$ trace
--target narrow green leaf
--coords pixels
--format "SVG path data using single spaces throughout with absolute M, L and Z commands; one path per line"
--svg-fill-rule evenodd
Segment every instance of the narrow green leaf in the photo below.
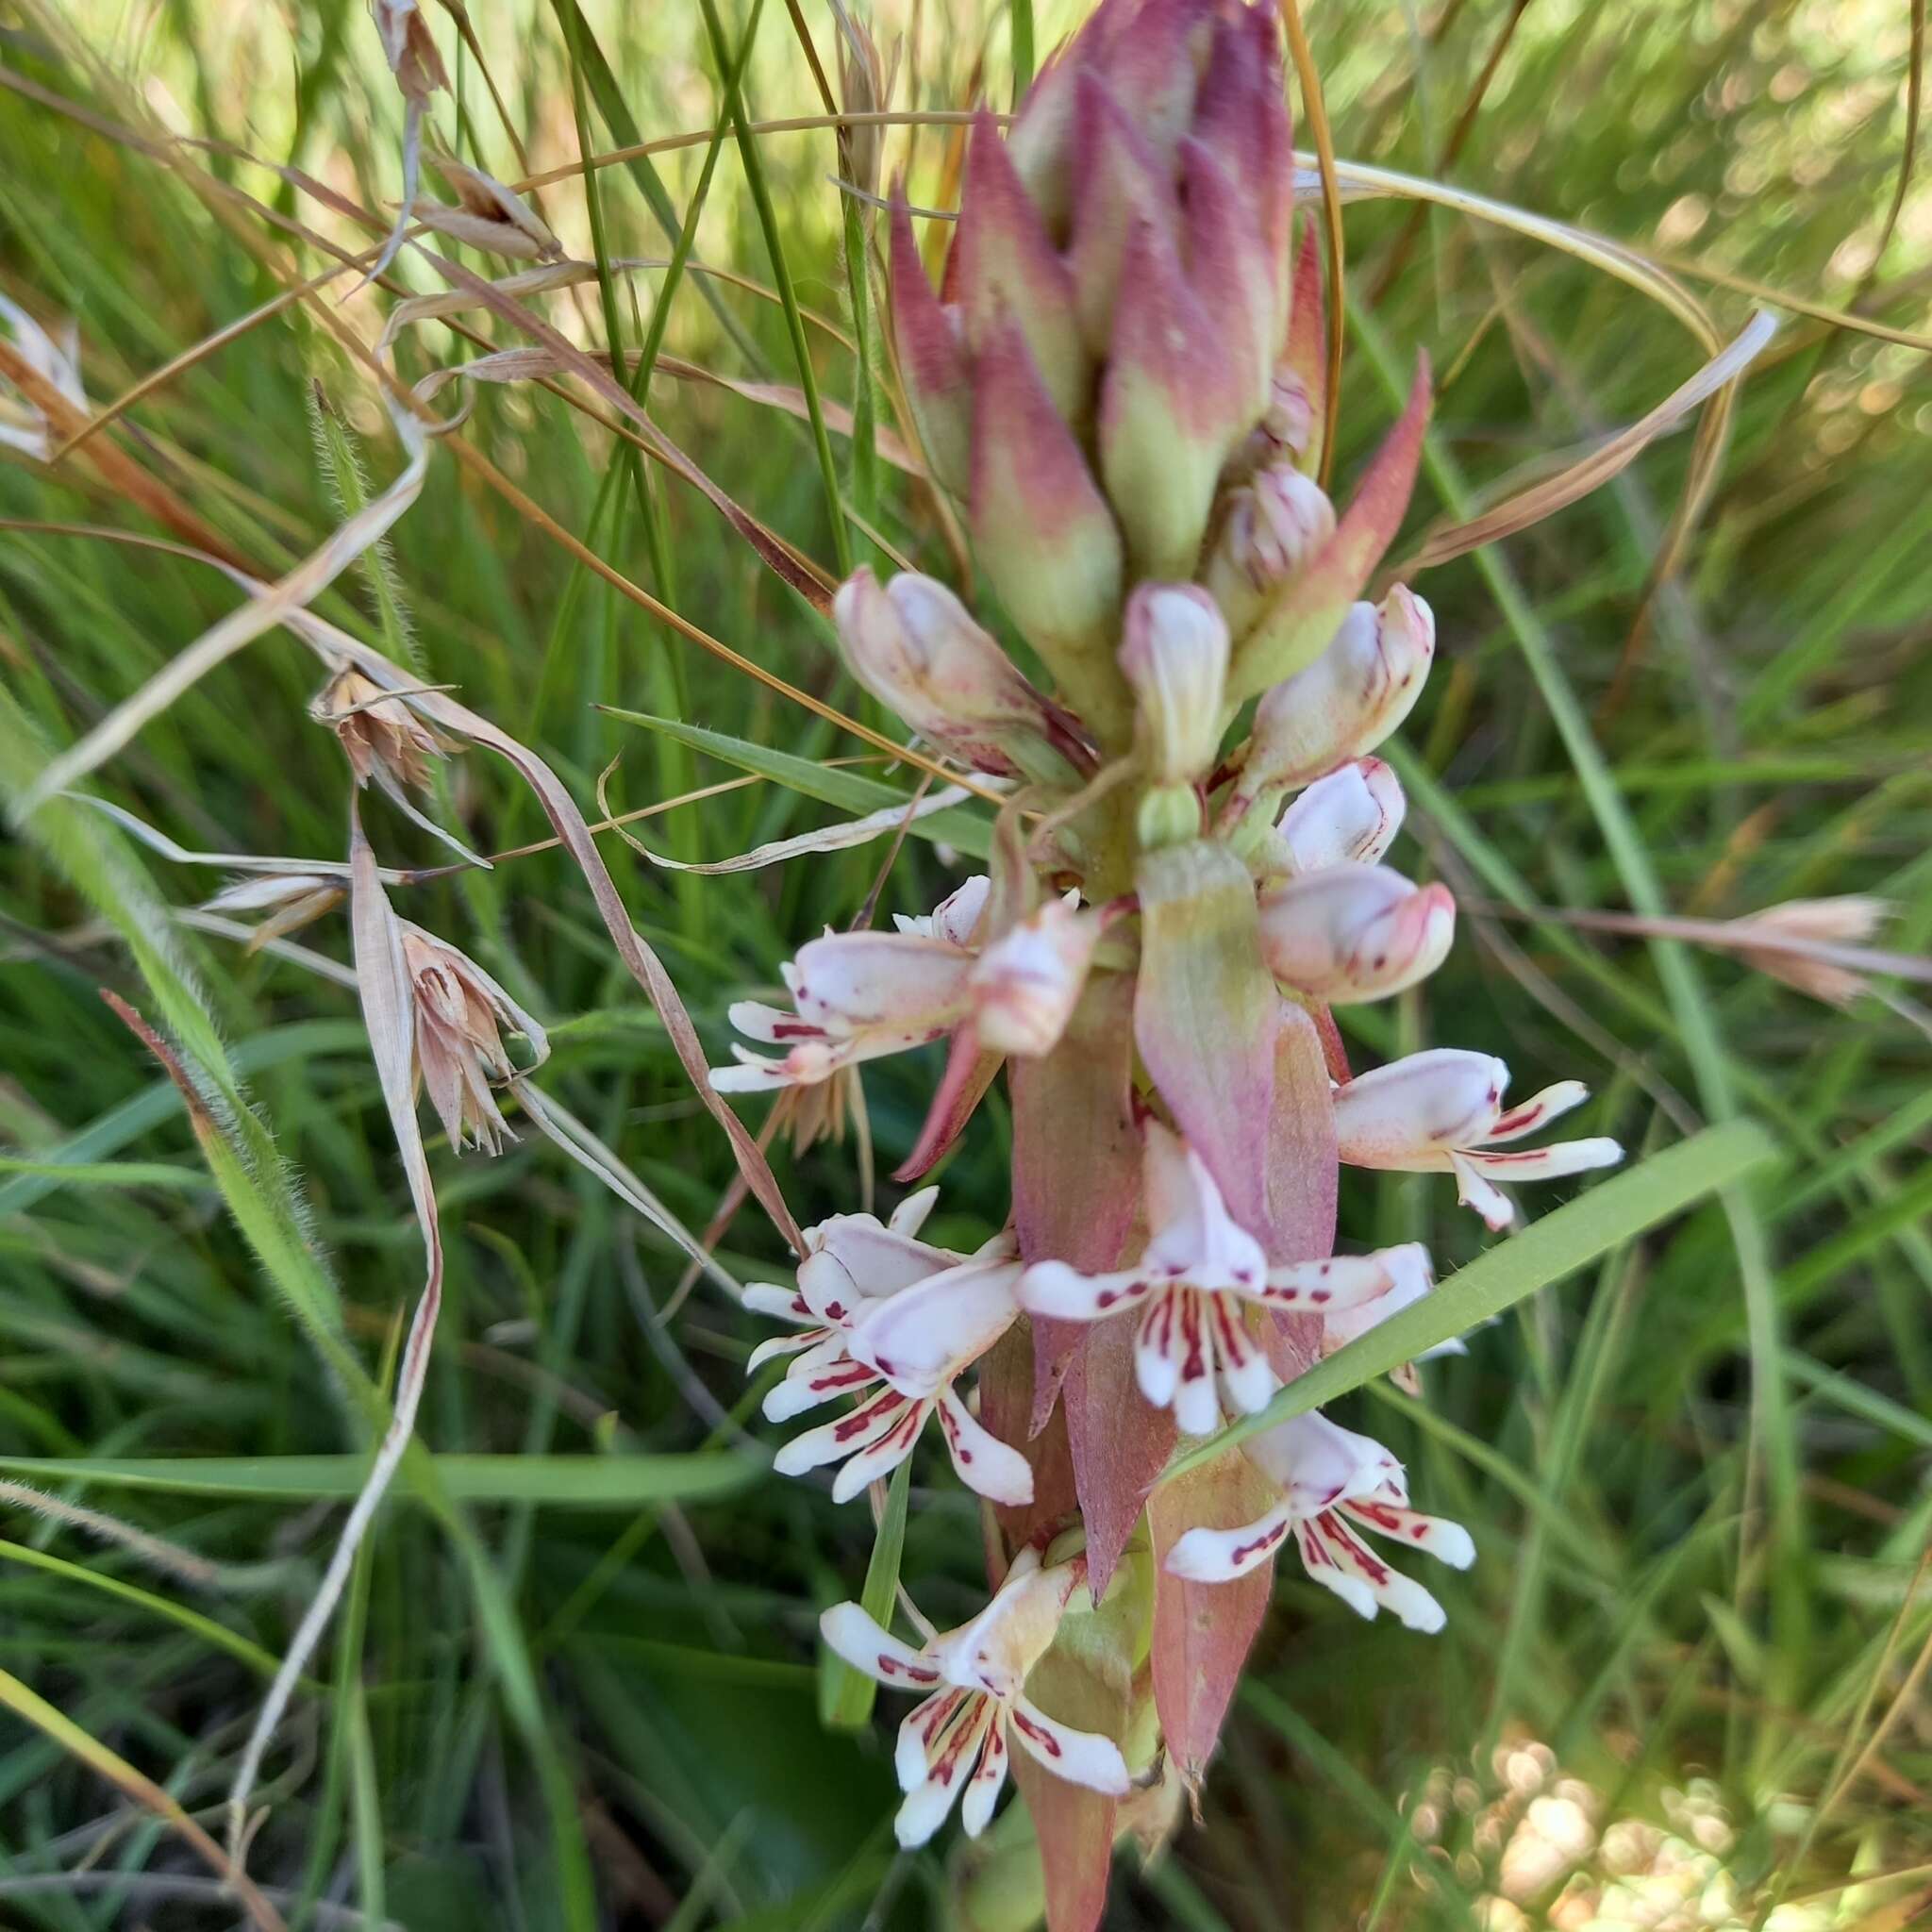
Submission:
M 863 1608 L 882 1626 L 890 1626 L 898 1587 L 906 1528 L 911 1463 L 909 1457 L 893 1472 L 860 1598 Z M 870 1721 L 877 1686 L 874 1680 L 834 1657 L 828 1665 L 832 1678 L 828 1722 L 835 1728 L 858 1729 Z
M 606 708 L 609 716 L 671 736 L 738 768 L 759 774 L 791 791 L 858 815 L 913 803 L 908 793 L 855 773 L 835 769 L 721 732 L 614 707 Z M 975 858 L 987 858 L 991 850 L 991 824 L 967 806 L 943 809 L 910 823 L 908 834 L 944 844 Z
M 700 1500 L 730 1493 L 751 1485 L 763 1466 L 754 1458 L 726 1454 L 588 1457 L 458 1454 L 426 1457 L 446 1499 L 457 1502 L 513 1502 L 594 1508 L 633 1508 L 646 1502 Z M 345 1454 L 257 1457 L 160 1457 L 94 1458 L 0 1457 L 0 1470 L 33 1480 L 196 1494 L 291 1500 L 354 1497 L 366 1478 L 369 1458 Z M 398 1491 L 422 1489 L 406 1463 L 398 1478 Z

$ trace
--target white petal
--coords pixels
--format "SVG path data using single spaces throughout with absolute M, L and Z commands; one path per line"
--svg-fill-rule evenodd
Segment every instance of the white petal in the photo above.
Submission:
M 746 1056 L 741 1063 L 734 1066 L 708 1069 L 708 1077 L 712 1090 L 719 1093 L 764 1091 L 797 1084 L 784 1063 Z
M 844 1662 L 882 1684 L 897 1688 L 931 1686 L 939 1681 L 939 1672 L 930 1659 L 884 1630 L 858 1603 L 848 1601 L 832 1607 L 822 1613 L 819 1625 L 825 1643 Z
M 780 1447 L 774 1459 L 774 1468 L 782 1474 L 797 1474 L 856 1453 L 895 1424 L 907 1404 L 904 1397 L 888 1388 L 843 1417 L 803 1433 Z
M 883 1479 L 911 1454 L 932 1405 L 924 1401 L 905 1403 L 904 1412 L 856 1450 L 834 1480 L 832 1492 L 834 1503 L 846 1503 L 862 1491 L 873 1482 Z
M 1484 1139 L 1485 1145 L 1499 1145 L 1524 1137 L 1588 1101 L 1590 1089 L 1580 1081 L 1570 1080 L 1554 1084 L 1523 1102 L 1512 1105 L 1498 1119 Z
M 1008 1755 L 1005 1727 L 995 1711 L 990 1723 L 977 1765 L 971 1777 L 961 1803 L 961 1823 L 969 1838 L 977 1838 L 990 1821 L 1008 1774 Z
M 731 1004 L 727 1009 L 728 1018 L 736 1030 L 765 1044 L 788 1046 L 800 1038 L 816 1036 L 818 1029 L 804 1023 L 792 1012 L 758 1001 L 739 1001 Z
M 1475 1558 L 1475 1545 L 1465 1527 L 1448 1519 L 1431 1516 L 1399 1506 L 1359 1498 L 1338 1506 L 1341 1513 L 1407 1547 L 1422 1550 L 1457 1570 L 1469 1568 Z
M 853 1331 L 849 1345 L 855 1357 L 873 1366 L 904 1393 L 928 1397 L 983 1354 L 1011 1325 L 1019 1311 L 1013 1290 L 1021 1270 L 1016 1263 L 967 1263 L 928 1277 L 869 1308 Z
M 1185 1533 L 1170 1549 L 1164 1566 L 1170 1574 L 1188 1580 L 1209 1583 L 1230 1581 L 1248 1573 L 1277 1551 L 1292 1527 L 1293 1518 L 1285 1502 L 1254 1522 L 1226 1532 L 1199 1526 Z
M 1108 1795 L 1124 1795 L 1131 1782 L 1124 1760 L 1116 1743 L 1099 1735 L 1072 1729 L 1051 1719 L 1023 1696 L 1008 1707 L 1008 1725 L 1021 1746 L 1056 1774 L 1067 1780 Z
M 901 1723 L 894 1740 L 894 1771 L 902 1791 L 912 1792 L 925 1781 L 943 1737 L 962 1714 L 976 1694 L 969 1689 L 949 1685 L 923 1700 Z
M 1317 1518 L 1296 1523 L 1295 1537 L 1306 1573 L 1311 1580 L 1333 1592 L 1364 1619 L 1374 1621 L 1377 1610 L 1377 1599 L 1365 1582 L 1350 1568 L 1340 1565 L 1322 1532 Z
M 974 963 L 972 957 L 945 941 L 871 931 L 835 933 L 808 943 L 797 955 L 791 982 L 800 1017 L 810 1023 L 843 1032 L 875 1028 L 900 1032 L 949 1026 L 967 1011 L 966 984 Z
M 1137 1380 L 1144 1399 L 1156 1409 L 1167 1408 L 1173 1403 L 1180 1375 L 1179 1355 L 1183 1345 L 1179 1332 L 1181 1301 L 1185 1291 L 1170 1288 L 1163 1290 L 1146 1310 L 1137 1334 L 1135 1358 Z
M 1515 1205 L 1482 1174 L 1468 1155 L 1457 1152 L 1450 1155 L 1450 1166 L 1457 1178 L 1458 1203 L 1475 1211 L 1492 1232 L 1499 1232 L 1510 1225 L 1516 1215 Z
M 869 1213 L 830 1216 L 808 1235 L 814 1251 L 800 1270 L 800 1286 L 810 1300 L 809 1277 L 814 1274 L 848 1296 L 874 1300 L 894 1294 L 917 1282 L 957 1265 L 958 1257 L 884 1224 Z
M 1341 863 L 1374 863 L 1388 849 L 1402 824 L 1406 802 L 1392 770 L 1378 758 L 1365 758 L 1343 766 L 1307 788 L 1281 817 L 1276 827 L 1296 871 L 1308 872 Z
M 1043 1260 L 1029 1266 L 1019 1278 L 1016 1292 L 1020 1304 L 1031 1312 L 1064 1320 L 1094 1320 L 1116 1314 L 1137 1304 L 1154 1285 L 1149 1277 L 1128 1271 L 1087 1275 L 1059 1260 Z
M 765 1419 L 775 1424 L 786 1422 L 841 1394 L 864 1395 L 876 1386 L 879 1378 L 869 1367 L 851 1361 L 841 1337 L 835 1336 L 791 1364 L 787 1375 L 768 1391 L 761 1407 Z
M 907 1796 L 895 1815 L 894 1829 L 897 1841 L 903 1849 L 910 1850 L 925 1844 L 943 1823 L 951 1808 L 955 1794 L 954 1787 L 929 1777 Z
M 902 1201 L 890 1217 L 888 1226 L 891 1232 L 910 1239 L 918 1235 L 939 1198 L 940 1189 L 934 1184 L 915 1192 Z
M 808 1323 L 812 1321 L 812 1312 L 794 1288 L 782 1287 L 775 1284 L 756 1283 L 745 1286 L 741 1306 L 750 1310 L 785 1320 Z
M 1275 1307 L 1302 1308 L 1321 1312 L 1353 1307 L 1386 1295 L 1394 1283 L 1386 1257 L 1377 1253 L 1360 1257 L 1336 1257 L 1278 1266 L 1269 1269 L 1264 1283 L 1252 1292 L 1254 1299 Z
M 941 1391 L 937 1402 L 940 1421 L 956 1471 L 968 1488 L 991 1501 L 1011 1507 L 1024 1507 L 1033 1501 L 1034 1486 L 1032 1469 L 1021 1452 L 992 1436 L 974 1419 L 950 1386 Z
M 1557 1178 L 1619 1163 L 1624 1155 L 1621 1144 L 1613 1139 L 1603 1137 L 1551 1143 L 1546 1147 L 1492 1152 L 1482 1149 L 1470 1150 L 1464 1157 L 1472 1166 L 1501 1180 L 1519 1181 Z
M 1425 1587 L 1389 1568 L 1333 1512 L 1306 1526 L 1308 1533 L 1322 1532 L 1338 1574 L 1352 1574 L 1363 1585 L 1377 1605 L 1391 1611 L 1408 1628 L 1426 1634 L 1440 1631 L 1446 1623 L 1446 1612 Z

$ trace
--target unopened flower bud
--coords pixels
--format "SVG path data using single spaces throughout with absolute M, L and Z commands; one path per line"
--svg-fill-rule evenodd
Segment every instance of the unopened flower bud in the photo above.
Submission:
M 493 1155 L 513 1136 L 497 1107 L 491 1085 L 509 1079 L 517 1071 L 502 1041 L 501 1029 L 526 1037 L 535 1061 L 544 1059 L 548 1050 L 543 1029 L 492 978 L 464 954 L 413 924 L 403 924 L 402 948 L 412 997 L 416 1058 L 423 1084 L 454 1148 L 473 1145 Z
M 1063 901 L 1052 901 L 985 948 L 973 971 L 971 982 L 978 1038 L 983 1048 L 1026 1058 L 1043 1057 L 1058 1042 L 1082 991 L 1102 930 L 1098 911 L 1076 909 Z
M 428 760 L 450 748 L 447 741 L 422 721 L 402 698 L 391 696 L 352 665 L 344 665 L 329 681 L 311 705 L 311 717 L 334 730 L 360 787 L 374 779 L 382 790 L 427 787 Z
M 1306 874 L 1346 864 L 1373 865 L 1388 850 L 1403 822 L 1407 804 L 1393 771 L 1381 759 L 1371 758 L 1346 764 L 1308 787 L 1284 811 L 1255 867 L 1256 871 Z
M 1266 791 L 1305 785 L 1345 761 L 1370 753 L 1400 725 L 1421 692 L 1435 648 L 1435 625 L 1427 604 L 1399 585 L 1377 607 L 1357 603 L 1324 654 L 1305 670 L 1265 692 L 1257 709 L 1253 738 L 1238 788 L 1243 806 Z
M 1206 591 L 1192 585 L 1151 584 L 1139 588 L 1128 602 L 1119 662 L 1136 695 L 1139 742 L 1149 779 L 1159 786 L 1191 785 L 1211 767 L 1224 725 L 1224 700 L 1229 651 L 1228 628 L 1215 601 Z
M 1289 879 L 1263 891 L 1260 901 L 1262 948 L 1276 979 L 1310 996 L 1334 1003 L 1364 1002 L 1387 997 L 1418 982 L 1442 962 L 1454 939 L 1455 905 L 1448 889 L 1439 884 L 1420 889 L 1388 868 L 1345 863 Z
M 1337 524 L 1333 506 L 1318 484 L 1289 463 L 1264 468 L 1253 480 L 1230 493 L 1219 536 L 1206 568 L 1205 580 L 1236 635 L 1243 634 L 1255 621 L 1274 590 L 1292 576 L 1333 534 Z
M 981 770 L 1008 776 L 1042 763 L 1042 755 L 1063 770 L 1051 741 L 1071 741 L 1067 726 L 949 589 L 930 577 L 903 572 L 884 587 L 863 567 L 839 590 L 833 612 L 845 659 L 858 680 L 930 742 Z

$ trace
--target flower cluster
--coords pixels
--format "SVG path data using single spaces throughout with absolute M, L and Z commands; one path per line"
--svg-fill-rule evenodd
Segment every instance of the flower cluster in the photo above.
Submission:
M 941 286 L 929 282 L 903 201 L 891 212 L 891 290 L 899 362 L 931 475 L 958 500 L 992 604 L 978 615 L 928 576 L 855 575 L 833 611 L 850 672 L 936 754 L 1005 793 L 986 872 L 895 931 L 826 932 L 783 970 L 790 1004 L 740 1003 L 730 1018 L 751 1043 L 710 1077 L 720 1092 L 817 1089 L 880 1057 L 951 1042 L 914 1172 L 930 1166 L 1004 1060 L 1013 1124 L 1012 1206 L 981 1217 L 1001 1231 L 973 1254 L 925 1241 L 931 1188 L 890 1215 L 837 1215 L 808 1231 L 793 1284 L 752 1289 L 748 1305 L 794 1326 L 752 1357 L 788 1365 L 764 1400 L 773 1421 L 842 1405 L 778 1453 L 786 1473 L 835 1464 L 841 1502 L 904 1462 L 935 1414 L 959 1477 L 992 1506 L 993 1600 L 973 1623 L 913 1649 L 850 1603 L 825 1614 L 826 1643 L 883 1684 L 927 1693 L 900 1730 L 901 1842 L 923 1842 L 958 1799 L 969 1834 L 987 1824 L 1016 1746 L 1022 1785 L 1048 1774 L 1087 1794 L 1042 1837 L 1053 1932 L 1088 1932 L 1116 1828 L 1171 1768 L 1198 1784 L 1268 1594 L 1274 1556 L 1291 1541 L 1307 1575 L 1360 1613 L 1437 1630 L 1443 1607 L 1382 1553 L 1406 1548 L 1461 1569 L 1475 1556 L 1465 1530 L 1414 1509 L 1395 1457 L 1317 1411 L 1276 1424 L 1163 1481 L 1174 1442 L 1266 1409 L 1286 1382 L 1432 1291 L 1424 1248 L 1338 1249 L 1336 1204 L 1341 1167 L 1454 1174 L 1459 1199 L 1498 1230 L 1515 1214 L 1507 1184 L 1574 1174 L 1619 1159 L 1615 1141 L 1520 1142 L 1588 1096 L 1572 1081 L 1509 1105 L 1507 1067 L 1489 1055 L 1438 1048 L 1354 1074 L 1330 1010 L 1414 989 L 1444 960 L 1457 931 L 1452 893 L 1387 863 L 1406 810 L 1396 774 L 1374 754 L 1417 702 L 1437 644 L 1432 613 L 1407 586 L 1363 596 L 1408 502 L 1427 408 L 1426 375 L 1341 515 L 1317 480 L 1324 419 L 1320 275 L 1310 235 L 1292 247 L 1292 163 L 1274 14 L 1238 0 L 1108 0 L 1041 75 L 1008 133 L 981 115 L 966 140 L 959 219 Z

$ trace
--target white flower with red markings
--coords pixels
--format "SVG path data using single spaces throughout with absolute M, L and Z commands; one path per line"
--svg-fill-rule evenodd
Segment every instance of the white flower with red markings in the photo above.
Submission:
M 1352 1165 L 1391 1171 L 1455 1174 L 1460 1202 L 1479 1213 L 1491 1229 L 1501 1230 L 1514 1219 L 1515 1207 L 1495 1183 L 1557 1178 L 1615 1164 L 1624 1158 L 1621 1144 L 1609 1138 L 1591 1138 L 1521 1150 L 1512 1144 L 1585 1102 L 1589 1090 L 1579 1081 L 1558 1082 L 1512 1108 L 1503 1105 L 1510 1072 L 1497 1058 L 1457 1049 L 1436 1049 L 1406 1058 L 1350 1080 L 1335 1091 L 1335 1116 L 1341 1160 Z
M 1094 1321 L 1141 1309 L 1136 1354 L 1137 1380 L 1143 1395 L 1156 1408 L 1172 1407 L 1180 1429 L 1192 1436 L 1219 1427 L 1224 1410 L 1250 1414 L 1264 1406 L 1278 1384 L 1260 1343 L 1247 1324 L 1244 1304 L 1271 1311 L 1323 1312 L 1366 1303 L 1390 1291 L 1407 1250 L 1271 1266 L 1259 1242 L 1231 1218 L 1214 1178 L 1197 1154 L 1167 1127 L 1150 1121 L 1143 1130 L 1143 1175 L 1150 1238 L 1133 1267 L 1090 1275 L 1056 1259 L 1036 1262 L 1019 1278 L 1019 1300 L 1029 1311 L 1064 1320 Z
M 906 1200 L 885 1224 L 870 1214 L 836 1216 L 810 1229 L 793 1290 L 761 1284 L 746 1290 L 745 1306 L 800 1325 L 801 1333 L 768 1340 L 751 1357 L 752 1371 L 778 1356 L 792 1356 L 785 1376 L 764 1399 L 767 1419 L 783 1422 L 841 1395 L 857 1398 L 847 1414 L 793 1439 L 774 1458 L 780 1474 L 794 1474 L 834 1462 L 841 1464 L 832 1493 L 841 1503 L 888 1474 L 910 1454 L 929 1417 L 937 1413 L 955 1467 L 967 1486 L 999 1503 L 1018 1506 L 1032 1500 L 1031 1472 L 1024 1457 L 983 1429 L 952 1385 L 1002 1335 L 1017 1315 L 1012 1287 L 1020 1272 L 1009 1237 L 1001 1238 L 967 1257 L 917 1239 L 938 1193 L 930 1188 Z
M 979 876 L 961 886 L 929 916 L 904 922 L 897 932 L 826 932 L 781 968 L 794 1011 L 754 1001 L 733 1003 L 728 1014 L 737 1030 L 762 1043 L 784 1049 L 783 1058 L 773 1059 L 733 1043 L 739 1065 L 710 1070 L 711 1086 L 718 1092 L 761 1091 L 819 1083 L 845 1067 L 924 1044 L 948 1033 L 971 1013 L 974 1003 L 972 976 L 977 957 L 968 942 L 984 905 L 988 882 Z
M 1291 877 L 1263 891 L 1259 904 L 1262 951 L 1276 980 L 1296 991 L 1330 1004 L 1362 1003 L 1389 997 L 1420 982 L 1444 960 L 1455 937 L 1455 902 L 1447 888 L 1436 883 L 1420 889 L 1388 867 L 1340 863 Z
M 1249 1461 L 1281 1491 L 1278 1505 L 1256 1521 L 1232 1530 L 1193 1529 L 1177 1540 L 1165 1560 L 1169 1572 L 1187 1580 L 1208 1583 L 1232 1581 L 1269 1558 L 1292 1535 L 1308 1575 L 1369 1619 L 1386 1607 L 1409 1628 L 1431 1633 L 1441 1628 L 1446 1616 L 1427 1589 L 1390 1568 L 1359 1533 L 1365 1529 L 1462 1569 L 1474 1561 L 1474 1544 L 1461 1525 L 1411 1509 L 1402 1467 L 1384 1446 L 1312 1412 L 1291 1419 L 1241 1445 Z
M 1011 1749 L 1024 1749 L 1058 1777 L 1109 1795 L 1124 1796 L 1131 1779 L 1118 1745 L 1104 1736 L 1074 1729 L 1047 1716 L 1024 1695 L 1027 1674 L 1050 1648 L 1073 1596 L 1087 1578 L 1085 1556 L 1044 1569 L 1036 1547 L 1021 1551 L 988 1607 L 971 1622 L 915 1649 L 892 1637 L 856 1603 L 841 1603 L 822 1614 L 821 1628 L 827 1645 L 847 1663 L 889 1688 L 929 1692 L 899 1728 L 894 1766 L 906 1798 L 894 1821 L 898 1841 L 908 1848 L 927 1842 L 958 1799 L 967 1835 L 976 1838 L 989 1823 L 1006 1778 Z

